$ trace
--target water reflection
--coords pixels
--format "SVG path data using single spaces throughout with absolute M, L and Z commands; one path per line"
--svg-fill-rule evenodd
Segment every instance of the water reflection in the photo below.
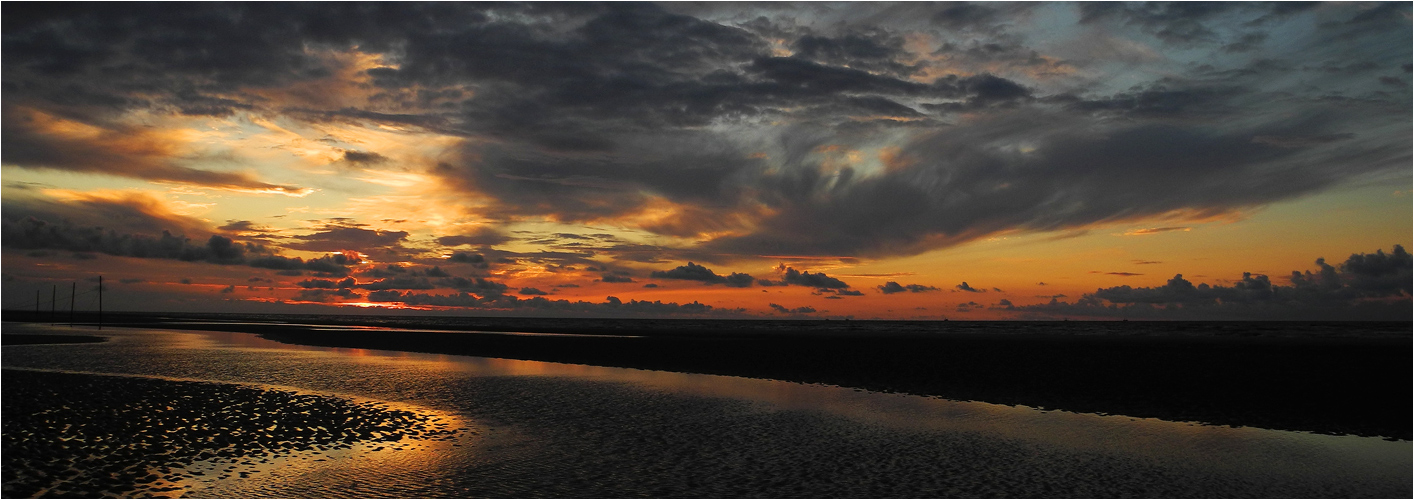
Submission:
M 753 401 L 764 411 L 799 410 L 825 412 L 869 424 L 914 430 L 981 433 L 1007 439 L 1032 441 L 1073 449 L 1142 457 L 1152 460 L 1181 463 L 1202 462 L 1209 466 L 1240 470 L 1264 469 L 1281 474 L 1348 474 L 1355 477 L 1372 473 L 1409 476 L 1411 445 L 1408 441 L 1395 442 L 1354 436 L 1334 436 L 1243 427 L 1214 426 L 1113 415 L 1084 414 L 898 394 L 887 394 L 839 387 L 726 376 L 694 374 L 519 360 L 357 349 L 293 346 L 242 333 L 212 333 L 204 336 L 223 345 L 248 349 L 300 350 L 366 358 L 370 362 L 415 363 L 420 369 L 438 372 L 461 372 L 475 376 L 542 376 L 630 384 L 640 388 L 679 394 Z
M 1245 428 L 1214 427 L 1150 419 L 1082 414 L 755 379 L 489 358 L 288 345 L 241 333 L 158 330 L 104 330 L 114 341 L 106 344 L 5 348 L 3 365 L 79 369 L 286 385 L 324 392 L 404 401 L 487 420 L 500 427 L 478 446 L 439 450 L 418 470 L 444 470 L 422 479 L 437 488 L 420 490 L 422 496 L 555 496 L 558 487 L 578 496 L 992 496 L 1407 496 L 1411 482 L 1411 442 Z M 396 496 L 387 489 L 370 489 L 358 471 L 378 463 L 377 456 L 338 455 L 341 473 L 316 465 L 286 483 L 324 481 L 340 485 L 334 496 Z M 226 496 L 229 491 L 213 489 L 210 496 Z M 245 482 L 244 492 L 263 490 Z

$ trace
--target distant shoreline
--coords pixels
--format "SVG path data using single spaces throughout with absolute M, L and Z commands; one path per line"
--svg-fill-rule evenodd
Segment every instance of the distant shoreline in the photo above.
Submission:
M 1411 439 L 1410 323 L 1200 322 L 949 322 L 646 320 L 318 316 L 128 314 L 105 317 L 115 326 L 248 332 L 292 344 L 465 355 L 763 378 L 1074 411 L 1338 434 Z M 477 334 L 466 331 L 560 333 L 566 336 Z M 316 329 L 318 324 L 366 327 L 361 329 Z M 6 321 L 25 318 L 8 311 Z

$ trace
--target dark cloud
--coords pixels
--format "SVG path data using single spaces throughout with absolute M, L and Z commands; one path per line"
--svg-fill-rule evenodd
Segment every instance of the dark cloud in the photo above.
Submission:
M 762 279 L 756 282 L 761 286 L 786 286 L 790 285 L 805 286 L 825 290 L 841 290 L 851 288 L 848 284 L 838 279 L 830 277 L 822 273 L 801 272 L 782 263 L 777 269 L 781 279 L 776 281 Z
M 1032 18 L 1039 6 L 986 3 L 850 6 L 865 14 L 828 27 L 789 5 L 736 25 L 715 22 L 731 5 L 451 3 L 93 5 L 80 9 L 44 4 L 6 4 L 3 55 L 5 164 L 249 190 L 301 193 L 240 174 L 240 160 L 173 150 L 165 137 L 123 120 L 128 114 L 224 116 L 248 113 L 305 121 L 397 126 L 468 139 L 438 157 L 434 174 L 494 221 L 528 217 L 569 223 L 606 221 L 705 242 L 691 249 L 585 243 L 581 252 L 634 262 L 722 262 L 762 255 L 908 256 L 1005 232 L 1073 231 L 1179 213 L 1197 220 L 1256 208 L 1407 168 L 1409 95 L 1380 82 L 1373 70 L 1408 65 L 1407 37 L 1408 4 L 1156 3 L 1078 3 L 1080 28 L 1103 34 L 1134 57 L 1099 56 L 1092 46 L 1060 56 L 1036 34 L 1012 34 L 1009 26 Z M 296 248 L 396 250 L 406 243 L 406 233 L 333 226 L 295 240 Z M 329 100 L 322 83 L 350 69 L 339 57 L 350 47 L 397 64 L 359 70 L 369 96 Z M 920 53 L 893 21 L 903 16 L 927 25 L 936 52 Z M 1148 45 L 1190 48 L 1213 54 L 1202 64 L 1183 66 Z M 503 244 L 510 238 L 494 233 L 441 236 L 442 246 Z M 899 146 L 896 154 L 847 163 L 823 151 L 832 145 L 867 156 L 885 146 Z M 387 164 L 376 152 L 345 150 L 340 161 L 371 167 Z M 1111 63 L 1133 68 L 1134 79 L 1108 78 Z M 92 135 L 58 133 L 71 122 L 92 128 Z M 644 221 L 644 213 L 673 214 Z
M 685 265 L 666 271 L 654 271 L 649 275 L 654 278 L 698 281 L 708 284 L 724 284 L 729 287 L 743 288 L 751 286 L 754 281 L 753 277 L 747 274 L 739 273 L 732 273 L 726 276 L 722 276 L 703 266 L 689 262 Z
M 954 287 L 957 290 L 968 292 L 979 293 L 985 292 L 985 290 L 980 290 L 972 287 L 966 282 L 962 282 L 962 283 Z
M 250 260 L 247 264 L 252 267 L 277 270 L 279 275 L 298 276 L 302 275 L 301 270 L 309 270 L 321 275 L 334 276 L 347 276 L 351 271 L 348 266 L 357 264 L 361 261 L 343 254 L 332 254 L 306 261 L 299 257 L 286 257 L 273 255 L 258 257 Z
M 324 279 L 309 279 L 298 282 L 297 285 L 303 288 L 312 289 L 327 289 L 350 288 L 356 286 L 356 281 L 352 278 L 346 278 L 339 281 Z
M 980 26 L 988 27 L 995 23 L 999 13 L 995 7 L 963 2 L 947 6 L 932 16 L 931 20 L 945 27 L 956 30 L 965 30 Z
M 342 161 L 349 164 L 360 166 L 371 166 L 386 163 L 390 161 L 387 157 L 375 152 L 365 152 L 350 150 L 345 150 L 342 157 Z
M 551 315 L 574 315 L 650 317 L 657 316 L 690 316 L 713 315 L 740 316 L 744 312 L 738 309 L 724 310 L 694 301 L 686 304 L 671 302 L 630 300 L 626 302 L 611 296 L 598 303 L 582 301 L 554 300 L 539 296 L 523 299 L 508 295 L 480 297 L 466 293 L 448 295 L 428 294 L 391 290 L 371 292 L 368 297 L 368 301 L 400 303 L 410 305 L 466 308 L 488 310 L 504 310 L 523 313 L 528 312 Z
M 349 226 L 329 226 L 324 229 L 310 234 L 292 237 L 298 242 L 286 244 L 288 248 L 300 250 L 319 251 L 335 251 L 352 250 L 365 251 L 400 248 L 402 243 L 407 240 L 409 233 L 402 231 L 386 231 L 372 230 Z
M 1141 27 L 1146 32 L 1167 43 L 1183 46 L 1217 42 L 1219 38 L 1212 25 L 1233 18 L 1238 14 L 1264 21 L 1269 18 L 1287 16 L 1315 6 L 1307 3 L 1293 2 L 1260 3 L 1256 2 L 1172 2 L 1106 3 L 1080 3 L 1081 24 L 1088 24 L 1110 19 L 1116 19 L 1124 23 Z
M 1407 145 L 1386 144 L 1376 153 L 1368 151 L 1338 159 L 1327 154 L 1345 155 L 1331 145 L 1313 145 L 1311 149 L 1277 147 L 1251 140 L 1262 135 L 1314 135 L 1310 133 L 1275 133 L 1277 129 L 1307 126 L 1299 121 L 1245 130 L 1221 131 L 1203 127 L 1149 123 L 1123 125 L 1102 136 L 1076 128 L 1075 117 L 1048 116 L 1043 112 L 972 122 L 969 127 L 925 136 L 900 152 L 910 163 L 893 175 L 856 177 L 847 169 L 837 177 L 825 177 L 810 169 L 769 174 L 762 179 L 776 197 L 763 197 L 777 212 L 759 222 L 757 232 L 719 238 L 702 245 L 704 250 L 758 255 L 789 254 L 820 255 L 901 255 L 957 244 L 1005 230 L 1051 231 L 1083 227 L 1123 216 L 1132 218 L 1169 213 L 1220 214 L 1334 186 L 1353 175 L 1390 168 L 1408 153 Z M 1034 132 L 1029 152 L 1008 152 L 984 146 L 1024 131 Z M 1369 157 L 1371 162 L 1353 161 L 1356 157 Z
M 773 310 L 783 314 L 808 314 L 817 312 L 815 308 L 807 306 L 803 306 L 795 308 L 789 308 L 773 303 L 768 306 Z
M 474 267 L 480 269 L 487 269 L 489 266 L 483 254 L 474 254 L 458 252 L 459 253 L 454 253 L 449 257 L 449 261 L 457 263 L 463 263 L 470 264 Z
M 696 264 L 692 262 L 688 262 L 685 266 L 680 266 L 671 270 L 665 271 L 653 271 L 650 276 L 654 278 L 699 281 L 706 283 L 719 283 L 725 280 L 723 277 L 716 274 L 708 268 Z
M 85 253 L 93 252 L 126 257 L 199 261 L 225 265 L 246 263 L 248 254 L 264 253 L 265 249 L 259 246 L 235 241 L 220 235 L 211 235 L 202 243 L 194 243 L 191 239 L 162 231 L 160 236 L 119 232 L 98 227 L 77 226 L 66 219 L 54 224 L 30 216 L 11 218 L 20 215 L 7 212 L 3 220 L 3 244 L 8 247 L 23 249 L 51 249 Z
M 885 284 L 877 287 L 882 294 L 889 294 L 907 292 L 917 293 L 935 291 L 941 290 L 935 287 L 917 284 L 901 285 L 896 282 L 890 281 Z
M 614 274 L 602 274 L 601 277 L 601 281 L 608 283 L 631 283 L 635 282 L 632 278 L 625 276 L 618 275 Z
M 1167 318 L 1201 319 L 1407 320 L 1411 312 L 1411 269 L 1414 265 L 1408 252 L 1397 244 L 1391 253 L 1353 254 L 1337 267 L 1327 264 L 1324 258 L 1316 260 L 1317 271 L 1291 272 L 1289 286 L 1275 285 L 1267 276 L 1246 273 L 1230 286 L 1201 284 L 1195 285 L 1180 274 L 1158 287 L 1137 287 L 1123 286 L 1098 289 L 1095 293 L 1085 295 L 1072 304 L 1052 299 L 1049 303 L 1017 307 L 1022 311 L 1050 314 L 1101 317 Z
M 508 285 L 480 278 L 474 278 L 453 277 L 437 280 L 439 285 L 467 292 L 471 292 L 479 294 L 483 296 L 497 296 L 503 294 L 509 289 Z M 433 288 L 429 286 L 426 288 Z
M 446 246 L 459 246 L 463 245 L 478 246 L 485 246 L 498 245 L 510 241 L 510 237 L 497 229 L 487 226 L 482 226 L 469 234 L 439 237 L 436 243 Z
M 539 289 L 531 287 L 525 287 L 519 290 L 518 294 L 523 295 L 547 295 L 548 293 Z
M 434 266 L 421 271 L 414 271 L 415 274 L 419 274 L 423 276 L 439 278 L 452 276 L 447 272 L 443 270 L 438 266 Z
M 875 72 L 885 72 L 899 76 L 905 76 L 913 73 L 915 69 L 897 61 L 907 55 L 903 47 L 905 38 L 897 34 L 882 30 L 873 30 L 866 32 L 855 32 L 836 37 L 813 35 L 804 35 L 792 42 L 793 57 L 807 59 L 831 65 L 862 69 Z

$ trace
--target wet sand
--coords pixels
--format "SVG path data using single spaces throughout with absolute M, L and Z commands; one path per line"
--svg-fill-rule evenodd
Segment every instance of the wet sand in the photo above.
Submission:
M 646 320 L 496 318 L 474 317 L 163 315 L 128 314 L 109 318 L 126 325 L 256 333 L 270 339 L 293 344 L 464 355 L 760 378 L 1050 409 L 1286 430 L 1410 439 L 1414 389 L 1410 379 L 1411 323 L 1189 322 L 987 322 Z
M 447 440 L 468 430 L 455 428 L 433 415 L 330 396 L 298 393 L 231 384 L 4 369 L 3 412 L 3 497 L 91 497 L 181 496 L 206 481 L 251 476 L 282 456 L 321 460 L 318 456 L 364 444 L 413 449 L 423 442 Z
M 46 344 L 81 343 L 90 343 L 103 342 L 107 339 L 101 336 L 83 335 L 34 334 L 0 334 L 0 345 L 23 345 Z
M 750 377 L 840 386 L 1060 410 L 1275 429 L 1411 439 L 1410 337 L 1394 338 L 1163 335 L 1175 325 L 1155 325 L 1158 335 L 1056 335 L 1029 333 L 995 335 L 941 330 L 913 332 L 865 329 L 808 336 L 810 325 L 773 325 L 773 332 L 742 332 L 619 330 L 616 336 L 568 335 L 548 336 L 473 333 L 252 327 L 252 331 L 270 339 L 296 344 L 453 354 Z
M 712 497 L 719 498 L 1102 497 L 1286 498 L 1409 497 L 1409 443 L 1376 439 L 1196 425 L 1059 412 L 757 380 L 494 359 L 293 346 L 242 334 L 117 329 L 103 344 L 37 345 L 5 350 L 5 366 L 75 370 L 220 381 L 404 402 L 477 423 L 475 439 L 429 442 L 427 452 L 385 452 L 380 456 L 337 450 L 323 451 L 332 468 L 292 470 L 313 461 L 288 460 L 272 466 L 257 459 L 215 458 L 184 469 L 226 476 L 225 488 L 198 487 L 185 493 L 197 497 L 452 497 L 571 498 Z M 256 466 L 271 467 L 245 478 L 238 474 Z M 161 495 L 138 489 L 118 496 Z M 7 404 L 16 384 L 5 385 Z M 220 412 L 220 404 L 202 411 Z

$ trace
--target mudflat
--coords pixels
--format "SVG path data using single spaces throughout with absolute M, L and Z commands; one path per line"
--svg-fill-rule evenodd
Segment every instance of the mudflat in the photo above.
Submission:
M 108 319 L 125 325 L 257 333 L 268 339 L 294 344 L 464 355 L 761 378 L 1072 411 L 1313 432 L 1411 439 L 1411 340 L 1409 322 L 979 322 L 577 319 L 409 316 L 236 315 L 228 314 L 150 315 L 113 315 Z
M 1174 324 L 1149 324 L 1152 334 L 1143 334 L 1144 324 L 1122 325 L 1132 334 L 1052 334 L 1041 332 L 950 331 L 941 329 L 912 331 L 865 326 L 856 331 L 838 330 L 813 334 L 805 323 L 691 331 L 623 328 L 553 336 L 437 332 L 279 328 L 261 333 L 266 338 L 289 343 L 467 355 L 750 377 L 841 386 L 1090 413 L 1117 414 L 1213 424 L 1411 439 L 1410 338 L 1389 336 L 1349 337 L 1173 334 Z M 996 329 L 1028 326 L 1001 324 Z M 1062 327 L 1083 330 L 1085 325 Z
M 0 345 L 23 345 L 46 344 L 81 343 L 93 343 L 106 341 L 104 337 L 91 335 L 34 334 L 10 334 L 0 334 Z
M 445 440 L 465 431 L 440 422 L 433 416 L 330 396 L 305 394 L 231 384 L 4 369 L 5 395 L 3 402 L 3 497 L 86 497 L 181 496 L 204 478 L 244 477 L 277 458 L 303 455 L 307 458 L 361 444 L 387 443 L 391 446 L 413 446 L 420 441 Z

